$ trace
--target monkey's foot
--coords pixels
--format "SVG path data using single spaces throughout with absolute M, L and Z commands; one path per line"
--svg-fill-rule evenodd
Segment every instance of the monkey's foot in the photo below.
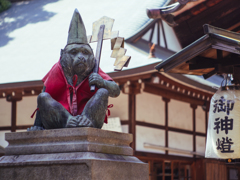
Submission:
M 35 131 L 44 130 L 44 128 L 39 126 L 33 126 L 29 128 L 27 128 L 27 131 Z
M 67 122 L 66 128 L 67 126 L 67 128 L 80 127 L 94 127 L 92 122 L 84 115 L 78 115 L 76 116 L 72 116 Z

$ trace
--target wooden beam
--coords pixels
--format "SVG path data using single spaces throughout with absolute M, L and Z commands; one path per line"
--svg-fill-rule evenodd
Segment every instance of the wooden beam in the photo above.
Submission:
M 140 121 L 136 121 L 136 125 L 138 125 L 152 128 L 161 129 L 165 129 L 165 126 L 156 124 L 149 123 Z
M 11 130 L 11 126 L 2 126 L 4 127 L 0 127 L 0 131 L 6 131 Z
M 149 84 L 145 84 L 145 87 L 143 91 L 146 92 L 157 95 L 170 99 L 173 99 L 185 102 L 192 104 L 201 105 L 203 105 L 205 101 L 197 98 L 191 97 L 189 97 L 189 96 L 182 93 L 170 91 L 168 90 L 162 89 L 148 83 Z
M 21 126 L 16 126 L 16 128 L 14 129 L 19 130 L 23 130 L 28 128 L 32 126 L 33 125 L 19 125 Z M 10 126 L 2 126 L 1 128 L 0 126 L 0 131 L 8 131 L 9 130 L 10 132 L 12 127 Z
M 129 125 L 129 120 L 121 120 L 121 125 Z
M 140 121 L 136 121 L 136 125 L 147 127 L 159 129 L 165 130 L 166 127 L 162 125 L 154 124 Z M 172 131 L 176 132 L 181 133 L 192 135 L 193 135 L 193 131 L 183 129 L 172 127 L 168 127 L 168 131 Z M 199 136 L 206 137 L 206 133 L 196 132 L 196 135 Z
M 170 161 L 175 160 L 183 162 L 190 162 L 190 163 L 194 161 L 194 159 L 190 157 L 185 157 L 172 155 L 168 155 L 155 153 L 143 152 L 139 151 L 135 151 L 135 156 L 140 159 L 143 160 L 150 161 L 148 160 L 159 161 L 164 161 L 168 160 Z
M 160 46 L 160 22 L 161 24 L 160 20 L 161 21 L 160 19 L 157 23 L 157 45 Z
M 155 24 L 153 24 L 152 28 L 151 26 L 151 31 L 152 29 L 149 39 L 150 44 L 152 41 L 152 39 L 155 27 Z

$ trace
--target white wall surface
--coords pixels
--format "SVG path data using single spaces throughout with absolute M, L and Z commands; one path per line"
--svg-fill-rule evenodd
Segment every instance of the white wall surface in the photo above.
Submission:
M 152 94 L 143 92 L 144 93 L 138 94 L 137 93 L 136 100 L 136 120 L 139 121 L 145 122 L 162 125 L 165 125 L 165 106 L 164 101 L 163 101 L 161 96 L 157 96 Z
M 206 138 L 205 137 L 197 136 L 196 137 L 196 152 L 201 153 L 203 155 L 205 155 L 206 142 Z
M 11 102 L 7 102 L 5 98 L 1 98 L 0 101 L 0 126 L 11 126 Z
M 181 149 L 182 150 L 193 151 L 193 137 L 192 135 L 180 133 L 169 131 L 169 148 Z M 192 157 L 192 155 L 188 155 L 180 153 L 169 151 L 169 156 L 170 154 L 173 155 L 179 155 L 183 156 Z
M 37 96 L 31 96 L 27 97 L 23 97 L 22 101 L 18 101 L 17 104 L 17 125 L 32 125 L 34 124 L 35 116 L 32 118 L 30 117 L 33 113 L 37 107 Z
M 196 110 L 196 132 L 200 132 L 205 133 L 206 131 L 205 115 L 205 110 L 204 112 L 201 106 L 198 106 Z
M 165 146 L 165 132 L 166 131 L 153 128 L 146 127 L 140 126 L 136 126 L 136 149 L 137 151 L 141 151 L 157 153 L 161 153 L 162 154 L 166 152 L 164 150 L 160 150 L 153 148 L 146 148 L 144 147 L 144 143 L 150 143 L 156 145 Z
M 122 120 L 128 120 L 128 95 L 124 94 L 121 91 L 121 94 L 116 98 L 111 98 L 110 96 L 108 104 L 113 104 L 113 107 L 109 109 L 111 114 L 110 117 L 119 117 L 121 121 Z
M 169 125 L 170 127 L 174 127 L 189 130 L 193 130 L 192 126 L 192 108 L 191 108 L 189 103 L 187 103 L 171 99 L 169 103 L 168 109 L 169 121 Z

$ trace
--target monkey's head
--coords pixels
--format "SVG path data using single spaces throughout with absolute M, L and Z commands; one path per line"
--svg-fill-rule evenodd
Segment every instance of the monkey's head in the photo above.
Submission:
M 69 44 L 71 45 L 67 45 L 62 52 L 61 58 L 60 61 L 61 64 L 65 75 L 72 77 L 76 74 L 79 77 L 85 77 L 89 75 L 93 69 L 95 64 L 95 60 L 93 52 L 91 48 L 88 44 Z

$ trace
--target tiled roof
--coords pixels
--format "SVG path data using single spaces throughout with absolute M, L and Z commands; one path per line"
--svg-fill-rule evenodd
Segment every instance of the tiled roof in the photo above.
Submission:
M 74 9 L 77 8 L 82 16 L 88 35 L 91 34 L 92 23 L 103 16 L 107 16 L 116 19 L 112 30 L 119 30 L 120 36 L 129 37 L 150 21 L 146 14 L 146 8 L 156 8 L 168 3 L 168 0 L 153 0 L 149 1 L 143 0 L 100 0 L 102 1 L 90 0 L 86 1 L 80 0 L 34 0 L 16 3 L 13 3 L 12 7 L 6 11 L 0 14 L 0 83 L 16 82 L 38 80 L 42 78 L 59 59 L 60 51 L 66 44 L 67 38 L 67 34 L 70 22 Z M 148 64 L 162 60 L 160 59 L 148 59 L 148 54 L 137 49 L 130 45 L 126 45 L 127 55 L 133 56 L 128 67 L 131 68 Z M 105 72 L 109 72 L 113 71 L 113 65 L 114 59 L 109 57 L 111 53 L 109 41 L 104 41 L 100 66 Z M 96 47 L 93 43 L 94 52 Z

